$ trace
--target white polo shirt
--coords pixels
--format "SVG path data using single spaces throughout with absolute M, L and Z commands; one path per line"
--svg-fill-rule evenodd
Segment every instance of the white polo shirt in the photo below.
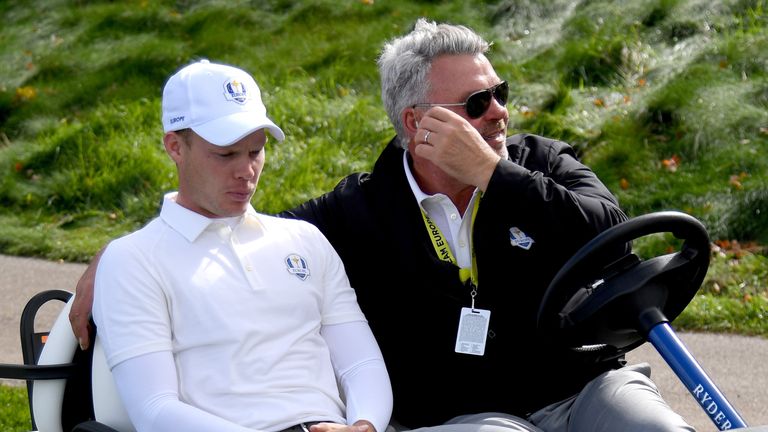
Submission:
M 207 218 L 174 203 L 175 194 L 169 194 L 164 201 L 160 216 L 138 231 L 111 242 L 101 258 L 97 271 L 93 312 L 110 368 L 127 359 L 167 349 L 173 353 L 177 368 L 180 398 L 185 402 L 245 426 L 259 429 L 278 430 L 305 420 L 327 419 L 344 423 L 344 412 L 326 343 L 320 335 L 320 326 L 365 320 L 337 253 L 317 228 L 307 222 L 277 218 L 256 213 L 250 206 L 244 217 L 228 221 Z

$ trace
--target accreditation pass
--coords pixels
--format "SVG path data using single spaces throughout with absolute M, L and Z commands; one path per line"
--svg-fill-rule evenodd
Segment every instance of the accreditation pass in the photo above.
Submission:
M 489 325 L 490 315 L 490 310 L 477 309 L 464 307 L 461 310 L 460 318 L 455 347 L 455 352 L 464 354 L 468 354 L 482 356 L 484 354 Z

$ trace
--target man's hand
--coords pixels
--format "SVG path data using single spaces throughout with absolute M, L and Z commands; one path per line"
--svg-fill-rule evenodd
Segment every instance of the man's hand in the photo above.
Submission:
M 103 247 L 95 256 L 77 283 L 75 295 L 69 314 L 69 318 L 72 329 L 81 349 L 85 350 L 89 347 L 90 339 L 93 330 L 90 325 L 90 317 L 93 303 L 94 285 L 96 269 L 100 258 L 104 250 Z
M 369 422 L 365 420 L 358 420 L 352 425 L 346 425 L 334 423 L 320 423 L 310 426 L 310 432 L 376 432 L 375 427 Z
M 485 137 L 462 117 L 455 113 L 442 107 L 432 107 L 423 117 L 416 132 L 415 138 L 416 142 L 415 153 L 419 156 L 427 159 L 451 176 L 466 184 L 474 186 L 484 191 L 497 164 L 501 157 L 500 153 L 506 153 L 505 140 L 506 126 L 501 120 L 497 126 L 490 125 L 484 132 L 493 143 L 487 142 Z

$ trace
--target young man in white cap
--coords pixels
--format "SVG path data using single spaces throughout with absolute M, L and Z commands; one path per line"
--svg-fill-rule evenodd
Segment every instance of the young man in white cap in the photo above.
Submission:
M 312 224 L 257 214 L 250 203 L 264 164 L 267 131 L 280 142 L 285 138 L 282 130 L 267 117 L 258 86 L 250 75 L 238 68 L 202 61 L 185 66 L 166 82 L 162 103 L 165 149 L 178 168 L 179 191 L 165 195 L 160 216 L 140 230 L 111 242 L 104 252 L 96 275 L 93 315 L 119 392 L 134 427 L 140 431 L 308 431 L 383 432 L 389 420 L 392 404 L 390 383 L 378 346 L 359 307 L 339 257 L 323 235 Z

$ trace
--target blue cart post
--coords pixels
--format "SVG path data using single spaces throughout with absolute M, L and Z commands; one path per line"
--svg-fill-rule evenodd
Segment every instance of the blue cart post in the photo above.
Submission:
M 732 406 L 680 340 L 667 322 L 662 322 L 652 328 L 648 334 L 648 339 L 657 350 L 673 371 L 681 380 L 720 431 L 725 430 L 747 427 L 745 422 Z

